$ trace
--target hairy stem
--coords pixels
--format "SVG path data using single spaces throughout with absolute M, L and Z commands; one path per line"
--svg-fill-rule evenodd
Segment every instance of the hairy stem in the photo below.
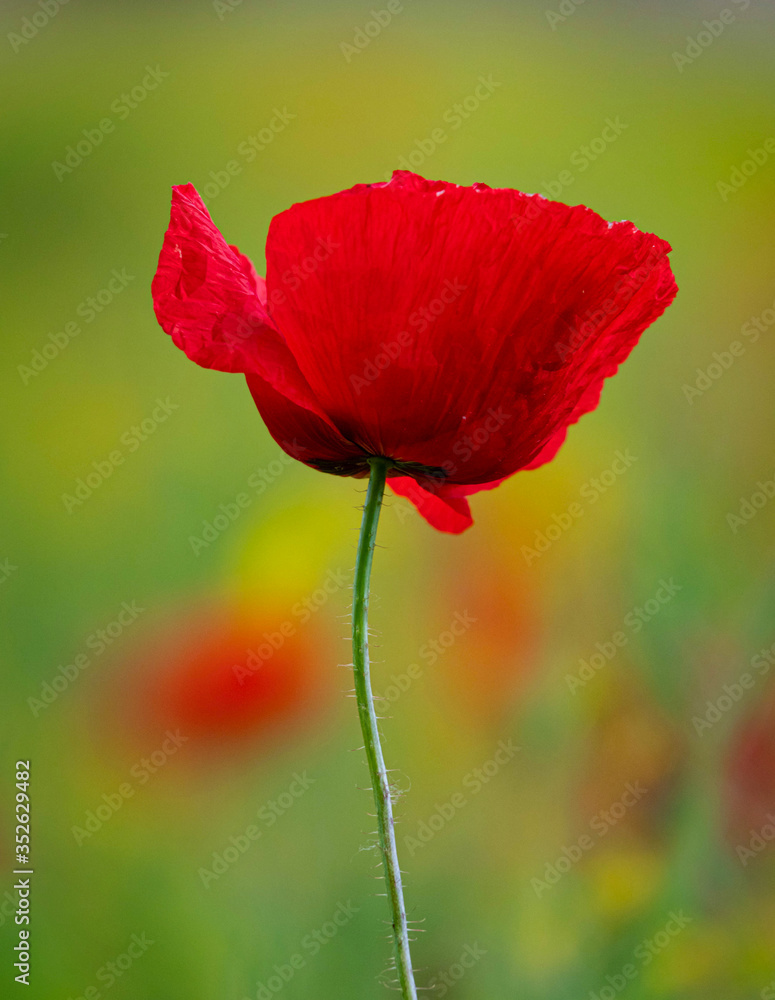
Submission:
M 397 974 L 403 1000 L 416 1000 L 417 996 L 411 962 L 407 921 L 396 844 L 390 787 L 381 747 L 370 677 L 368 637 L 368 611 L 371 569 L 380 510 L 384 493 L 388 464 L 386 459 L 374 458 L 370 460 L 371 469 L 358 546 L 355 570 L 353 608 L 353 656 L 356 699 L 376 808 L 379 841 L 390 908 Z

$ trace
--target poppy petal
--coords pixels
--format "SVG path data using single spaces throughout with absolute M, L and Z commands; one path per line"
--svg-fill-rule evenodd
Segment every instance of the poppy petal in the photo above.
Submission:
M 399 173 L 388 184 L 360 185 L 339 194 L 297 205 L 273 219 L 267 245 L 269 293 L 280 286 L 281 277 L 304 261 L 305 277 L 272 313 L 321 406 L 345 436 L 371 454 L 381 454 L 408 464 L 445 469 L 450 484 L 489 483 L 530 465 L 597 398 L 604 379 L 615 372 L 645 329 L 667 306 L 677 291 L 667 259 L 670 245 L 626 222 L 610 224 L 589 209 L 480 185 L 466 188 Z
M 226 244 L 194 187 L 189 184 L 173 188 L 170 224 L 165 236 L 152 289 L 155 313 L 160 324 L 189 358 L 201 366 L 227 372 L 251 372 L 259 375 L 296 403 L 321 414 L 320 408 L 286 344 L 268 315 L 265 281 L 256 274 L 250 261 L 235 247 Z
M 532 460 L 524 466 L 524 470 L 531 470 L 536 469 L 549 462 L 554 458 L 565 441 L 570 426 L 575 423 L 586 413 L 593 411 L 598 405 L 603 385 L 602 380 L 592 385 L 582 396 L 565 424 L 561 425 Z
M 432 527 L 447 533 L 460 534 L 473 524 L 473 519 L 468 502 L 465 498 L 450 497 L 448 498 L 424 489 L 416 480 L 407 476 L 393 477 L 389 476 L 387 482 L 394 493 L 407 499 L 416 506 L 418 511 Z
M 248 373 L 246 377 L 249 389 L 260 414 L 273 438 L 288 455 L 314 468 L 341 475 L 351 475 L 353 468 L 367 468 L 360 449 L 345 439 L 330 421 L 293 402 L 258 375 Z

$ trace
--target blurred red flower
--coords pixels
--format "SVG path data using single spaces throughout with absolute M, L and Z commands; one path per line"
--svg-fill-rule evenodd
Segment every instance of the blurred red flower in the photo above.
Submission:
M 627 222 L 609 223 L 584 206 L 571 207 L 513 190 L 457 186 L 398 171 L 390 182 L 366 185 L 296 205 L 272 219 L 267 242 L 267 279 L 258 277 L 248 259 L 224 241 L 192 185 L 173 187 L 172 212 L 152 289 L 157 319 L 179 348 L 201 366 L 246 374 L 249 388 L 270 433 L 287 453 L 314 468 L 339 475 L 366 476 L 370 456 L 390 458 L 389 482 L 394 491 L 409 498 L 433 526 L 458 533 L 473 523 L 466 495 L 491 488 L 520 469 L 534 468 L 555 456 L 569 425 L 597 406 L 603 382 L 629 354 L 645 328 L 669 306 L 677 291 L 668 260 L 669 244 Z
M 119 683 L 125 687 L 117 701 L 124 720 L 138 737 L 178 729 L 191 741 L 189 746 L 203 746 L 246 738 L 276 738 L 288 729 L 296 730 L 310 721 L 325 703 L 323 668 L 332 661 L 333 653 L 308 624 L 302 629 L 286 616 L 261 613 L 250 615 L 239 610 L 219 606 L 191 609 L 149 638 L 131 654 L 129 668 L 122 672 Z
M 534 592 L 528 585 L 525 572 L 508 564 L 504 557 L 506 550 L 483 546 L 472 551 L 457 554 L 454 562 L 447 565 L 441 592 L 444 606 L 459 609 L 456 616 L 463 621 L 464 634 L 450 643 L 449 633 L 440 635 L 436 641 L 440 662 L 438 683 L 441 693 L 465 718 L 496 733 L 504 731 L 534 673 L 542 637 L 541 621 Z
M 588 716 L 588 737 L 583 754 L 579 759 L 578 810 L 581 822 L 587 823 L 596 817 L 597 833 L 614 825 L 638 834 L 645 840 L 659 840 L 665 836 L 682 778 L 686 754 L 684 737 L 671 718 L 627 663 L 624 653 L 620 653 L 618 672 L 611 666 L 601 675 L 591 680 L 584 696 L 584 709 Z
M 775 687 L 771 687 L 763 702 L 751 713 L 741 721 L 732 739 L 726 771 L 727 828 L 730 840 L 735 845 L 748 842 L 752 830 L 757 830 L 768 821 L 768 814 L 775 814 Z

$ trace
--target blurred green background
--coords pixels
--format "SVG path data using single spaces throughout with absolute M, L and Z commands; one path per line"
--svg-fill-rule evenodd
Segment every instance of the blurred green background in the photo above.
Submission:
M 269 219 L 292 203 L 384 177 L 406 161 L 427 177 L 549 193 L 668 238 L 680 293 L 551 464 L 472 499 L 476 526 L 461 538 L 437 534 L 397 498 L 384 513 L 374 578 L 375 688 L 384 697 L 386 754 L 401 788 L 399 837 L 411 917 L 421 921 L 415 952 L 419 983 L 454 998 L 750 998 L 775 996 L 775 827 L 775 693 L 773 379 L 775 371 L 775 140 L 772 6 L 761 2 L 417 3 L 340 3 L 182 2 L 159 5 L 26 0 L 2 5 L 2 211 L 3 341 L 0 613 L 3 619 L 1 995 L 69 1000 L 379 997 L 389 952 L 372 842 L 369 792 L 347 666 L 349 587 L 364 483 L 322 475 L 286 461 L 261 424 L 241 377 L 200 370 L 180 355 L 154 321 L 149 293 L 174 183 L 195 183 L 223 233 L 261 268 Z M 13 982 L 15 761 L 30 760 L 32 815 L 31 987 Z M 492 94 L 464 119 L 453 108 L 475 91 L 480 75 L 493 80 Z M 584 512 L 568 529 L 555 528 L 575 501 Z M 614 142 L 597 142 L 609 119 L 619 124 Z M 611 472 L 617 451 L 631 456 L 626 472 Z

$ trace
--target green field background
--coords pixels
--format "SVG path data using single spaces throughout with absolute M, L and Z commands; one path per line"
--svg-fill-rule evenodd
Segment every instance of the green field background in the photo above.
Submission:
M 766 2 L 464 2 L 344 3 L 25 3 L 0 10 L 2 363 L 0 578 L 2 680 L 0 995 L 59 1000 L 243 1000 L 382 997 L 389 952 L 367 781 L 348 669 L 349 591 L 364 485 L 287 462 L 259 419 L 242 377 L 202 370 L 185 359 L 155 323 L 149 290 L 168 217 L 171 184 L 195 183 L 221 231 L 262 269 L 269 220 L 292 203 L 383 178 L 408 163 L 427 177 L 544 192 L 669 239 L 680 293 L 551 464 L 472 498 L 476 526 L 459 538 L 436 533 L 397 497 L 384 510 L 374 575 L 375 687 L 383 697 L 385 750 L 399 790 L 398 827 L 419 979 L 440 997 L 518 1000 L 743 1000 L 775 996 L 775 828 L 775 684 L 775 499 L 773 380 L 775 373 L 775 16 Z M 29 761 L 32 807 L 31 986 L 13 982 L 15 761 Z M 229 688 L 224 676 L 266 642 L 266 689 Z M 488 95 L 467 104 L 484 77 Z

